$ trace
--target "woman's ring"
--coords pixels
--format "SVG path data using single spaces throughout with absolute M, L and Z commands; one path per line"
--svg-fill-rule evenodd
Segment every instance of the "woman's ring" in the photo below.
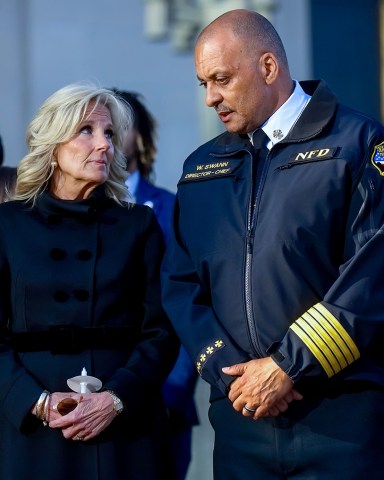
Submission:
M 257 410 L 255 409 L 253 409 L 249 407 L 246 405 L 244 405 L 243 410 L 244 408 L 247 412 L 252 413 L 253 413 Z
M 76 435 L 73 439 L 75 440 L 82 441 L 83 439 L 84 438 L 79 435 Z

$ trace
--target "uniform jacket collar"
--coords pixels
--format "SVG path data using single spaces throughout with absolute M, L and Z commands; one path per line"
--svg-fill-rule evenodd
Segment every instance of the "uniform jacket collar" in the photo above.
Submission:
M 304 91 L 312 97 L 296 124 L 281 143 L 290 143 L 304 141 L 319 134 L 329 123 L 332 119 L 337 109 L 338 101 L 336 97 L 323 80 L 316 80 L 312 81 L 304 81 L 300 83 Z M 250 148 L 251 144 L 247 134 L 234 134 L 226 132 L 212 140 L 211 146 L 213 154 L 223 155 Z

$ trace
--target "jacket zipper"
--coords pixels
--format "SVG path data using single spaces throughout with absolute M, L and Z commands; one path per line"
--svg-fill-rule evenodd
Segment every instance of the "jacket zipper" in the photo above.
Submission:
M 269 152 L 261 167 L 263 168 L 257 185 L 254 176 L 254 162 L 251 163 L 251 174 L 252 182 L 248 210 L 247 230 L 246 241 L 246 250 L 245 273 L 244 279 L 245 287 L 245 296 L 246 316 L 252 344 L 255 351 L 261 358 L 262 352 L 258 341 L 256 328 L 252 308 L 253 303 L 252 286 L 252 261 L 253 255 L 254 237 L 256 225 L 256 216 L 261 194 L 267 175 L 269 163 Z M 253 196 L 256 191 L 255 197 Z
M 255 215 L 266 176 L 268 171 L 269 159 L 269 152 L 262 166 L 262 172 L 257 186 L 256 183 L 256 178 L 254 178 L 254 164 L 252 154 L 247 150 L 251 157 L 251 174 L 252 182 L 250 192 L 248 208 L 247 228 L 246 239 L 246 250 L 245 267 L 244 282 L 246 318 L 250 334 L 251 342 L 256 354 L 260 357 L 262 357 L 262 351 L 259 345 L 252 309 L 252 300 L 251 271 L 253 252 L 254 239 L 255 221 Z M 233 152 L 226 154 L 210 154 L 215 157 L 224 157 L 233 155 Z M 253 198 L 256 189 L 255 199 Z

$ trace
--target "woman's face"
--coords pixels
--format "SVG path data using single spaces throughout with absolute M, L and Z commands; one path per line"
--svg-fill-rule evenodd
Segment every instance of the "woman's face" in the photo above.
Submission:
M 103 105 L 99 105 L 95 108 L 91 103 L 86 113 L 84 121 L 79 125 L 74 135 L 66 142 L 59 145 L 55 151 L 55 159 L 57 163 L 51 179 L 50 191 L 55 197 L 72 200 L 87 198 L 93 189 L 106 181 L 109 175 L 110 165 L 114 155 L 114 147 L 112 141 L 114 131 L 109 109 Z

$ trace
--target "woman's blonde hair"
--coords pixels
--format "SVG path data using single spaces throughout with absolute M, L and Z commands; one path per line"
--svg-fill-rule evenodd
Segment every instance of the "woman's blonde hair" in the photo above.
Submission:
M 69 140 L 85 117 L 89 107 L 93 109 L 100 105 L 105 105 L 110 113 L 114 129 L 114 134 L 112 138 L 114 149 L 114 155 L 110 168 L 109 176 L 104 185 L 107 196 L 112 198 L 119 203 L 126 200 L 129 195 L 125 182 L 127 175 L 122 147 L 123 132 L 132 124 L 132 112 L 129 106 L 123 101 L 119 99 L 115 93 L 108 89 L 99 87 L 90 83 L 74 83 L 61 88 L 46 99 L 27 128 L 26 139 L 29 153 L 22 159 L 18 167 L 15 199 L 34 203 L 39 195 L 46 189 L 53 172 L 54 152 L 58 145 Z

